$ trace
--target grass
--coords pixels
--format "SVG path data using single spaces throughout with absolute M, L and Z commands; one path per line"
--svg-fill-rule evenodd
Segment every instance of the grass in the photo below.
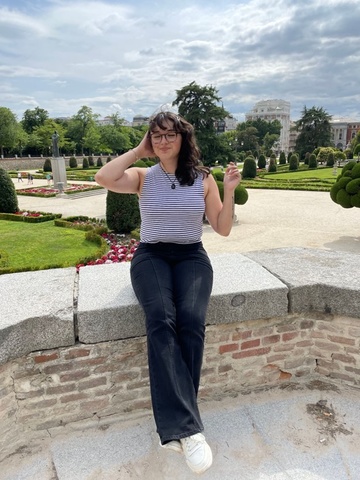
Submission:
M 1 241 L 0 248 L 1 252 L 0 265 L 0 273 L 19 271 L 39 270 L 43 269 L 74 266 L 90 258 L 97 258 L 100 247 L 92 242 L 85 239 L 86 232 L 71 228 L 64 228 L 56 227 L 52 221 L 41 223 L 35 223 L 15 222 L 2 220 L 0 223 L 0 235 Z

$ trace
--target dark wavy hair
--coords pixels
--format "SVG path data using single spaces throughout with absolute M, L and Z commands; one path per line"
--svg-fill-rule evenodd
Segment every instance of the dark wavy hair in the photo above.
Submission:
M 160 112 L 150 118 L 149 125 L 149 135 L 154 131 L 156 127 L 163 130 L 168 128 L 166 122 L 170 121 L 173 125 L 174 131 L 180 133 L 182 137 L 182 142 L 178 160 L 178 164 L 175 173 L 180 185 L 187 185 L 191 186 L 200 174 L 204 177 L 209 175 L 210 171 L 208 167 L 203 166 L 200 160 L 201 154 L 197 144 L 193 126 L 181 116 L 172 112 Z

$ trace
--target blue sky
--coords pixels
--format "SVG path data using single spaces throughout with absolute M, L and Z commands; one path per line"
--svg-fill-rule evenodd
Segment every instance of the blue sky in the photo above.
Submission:
M 176 91 L 193 81 L 203 86 L 212 85 L 217 89 L 225 108 L 240 121 L 258 100 L 281 99 L 291 102 L 291 117 L 295 120 L 300 117 L 303 107 L 322 107 L 334 117 L 360 119 L 360 27 L 360 0 L 310 0 L 176 1 L 54 0 L 0 0 L 0 105 L 10 108 L 20 120 L 25 110 L 38 106 L 47 110 L 52 117 L 74 115 L 85 104 L 102 116 L 118 112 L 121 117 L 131 120 L 135 114 L 151 115 L 159 106 L 172 102 L 176 96 Z

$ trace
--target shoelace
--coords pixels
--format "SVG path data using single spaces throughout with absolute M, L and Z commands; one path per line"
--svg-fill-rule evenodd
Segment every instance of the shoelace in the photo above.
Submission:
M 190 454 L 194 453 L 194 451 L 196 451 L 204 441 L 202 437 L 192 438 L 196 436 L 189 436 L 191 437 L 187 437 L 184 439 L 183 440 L 185 444 L 185 448 L 189 453 Z

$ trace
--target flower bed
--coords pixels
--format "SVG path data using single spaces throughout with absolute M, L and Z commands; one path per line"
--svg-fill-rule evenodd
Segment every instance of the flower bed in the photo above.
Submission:
M 54 197 L 60 193 L 59 189 L 48 187 L 34 187 L 30 188 L 20 189 L 15 192 L 19 195 L 23 195 L 42 197 Z M 65 188 L 63 193 L 67 194 L 71 194 L 93 190 L 103 188 L 98 185 L 82 184 L 70 184 Z
M 21 221 L 32 223 L 39 223 L 48 221 L 56 219 L 61 217 L 61 214 L 56 214 L 44 212 L 24 211 L 19 211 L 14 213 L 0 213 L 0 220 Z
M 89 262 L 85 264 L 78 264 L 76 267 L 78 272 L 81 267 L 94 265 L 127 262 L 131 261 L 134 253 L 139 245 L 138 241 L 132 238 L 128 242 L 124 241 L 124 235 L 120 235 L 112 233 L 104 233 L 100 236 L 105 239 L 110 248 L 109 252 L 98 259 Z

